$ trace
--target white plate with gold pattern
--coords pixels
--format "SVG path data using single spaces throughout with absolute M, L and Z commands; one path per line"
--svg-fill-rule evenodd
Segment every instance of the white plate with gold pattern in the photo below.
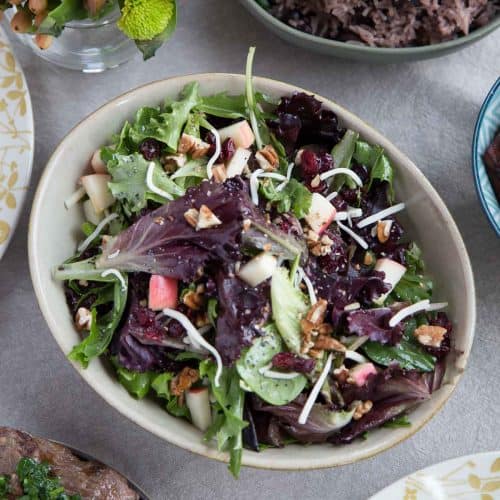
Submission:
M 450 499 L 471 500 L 491 500 L 500 499 L 500 451 L 471 455 L 449 460 L 429 467 L 412 474 L 400 480 L 376 494 L 369 500 L 446 500 Z
M 23 72 L 13 53 L 10 43 L 4 31 L 0 27 L 0 260 L 6 250 L 20 216 L 31 174 L 34 144 L 34 131 L 33 116 L 29 92 Z

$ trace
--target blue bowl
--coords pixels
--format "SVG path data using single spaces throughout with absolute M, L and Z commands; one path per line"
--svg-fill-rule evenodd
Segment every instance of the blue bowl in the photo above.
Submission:
M 497 234 L 500 238 L 500 206 L 489 179 L 483 160 L 484 153 L 492 141 L 496 133 L 500 127 L 500 77 L 489 92 L 480 110 L 476 124 L 473 138 L 472 153 L 472 164 L 475 184 L 478 195 L 484 211 Z

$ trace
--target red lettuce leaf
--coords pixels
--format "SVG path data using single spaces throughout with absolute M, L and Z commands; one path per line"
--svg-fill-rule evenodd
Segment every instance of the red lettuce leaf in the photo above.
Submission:
M 370 340 L 379 342 L 383 344 L 388 344 L 395 345 L 401 340 L 403 332 L 403 325 L 400 323 L 394 327 L 390 327 L 388 323 L 394 312 L 387 306 L 382 308 L 368 309 L 360 309 L 346 313 L 346 319 L 347 329 L 350 334 L 354 334 L 360 336 L 368 336 Z

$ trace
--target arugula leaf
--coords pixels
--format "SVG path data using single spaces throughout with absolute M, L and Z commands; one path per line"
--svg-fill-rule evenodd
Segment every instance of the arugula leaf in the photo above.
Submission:
M 402 339 L 398 345 L 392 346 L 372 341 L 366 342 L 361 348 L 368 357 L 374 362 L 383 366 L 388 366 L 392 363 L 397 362 L 402 369 L 415 369 L 426 372 L 434 370 L 436 358 L 425 351 L 414 339 L 412 334 L 416 327 L 417 323 L 415 318 L 411 318 L 407 323 Z
M 214 298 L 209 298 L 207 305 L 207 315 L 210 322 L 215 329 L 216 327 L 216 323 L 218 315 L 217 308 L 218 310 L 218 300 Z
M 117 373 L 119 381 L 127 390 L 131 395 L 138 399 L 143 399 L 149 392 L 151 388 L 151 383 L 156 374 L 151 372 L 142 372 L 144 373 L 130 371 L 119 365 L 115 360 L 113 363 Z
M 161 47 L 172 35 L 175 30 L 177 23 L 177 9 L 175 0 L 171 0 L 173 5 L 173 12 L 169 21 L 169 22 L 164 31 L 151 40 L 135 40 L 136 45 L 138 49 L 142 52 L 144 61 L 154 56 L 157 49 Z
M 264 335 L 255 339 L 252 346 L 244 353 L 236 363 L 237 370 L 240 376 L 247 386 L 265 401 L 273 405 L 281 406 L 288 403 L 296 398 L 302 392 L 307 382 L 305 375 L 298 375 L 292 379 L 273 379 L 265 376 L 260 373 L 259 369 L 270 363 L 274 355 L 282 351 L 282 341 L 277 331 L 275 326 L 271 324 L 266 327 Z
M 335 168 L 350 168 L 352 159 L 355 149 L 357 140 L 358 140 L 360 134 L 351 130 L 347 130 L 339 143 L 334 146 L 331 153 L 334 161 Z M 340 175 L 333 178 L 334 180 L 334 190 L 337 191 L 346 183 L 351 190 L 357 186 L 352 179 L 345 175 Z
M 389 428 L 394 428 L 409 427 L 412 425 L 410 421 L 409 420 L 407 415 L 401 415 L 399 416 L 394 418 L 386 422 L 382 425 L 382 427 Z
M 68 358 L 79 363 L 86 368 L 92 359 L 99 356 L 105 352 L 120 321 L 125 308 L 127 297 L 127 276 L 123 273 L 123 278 L 125 282 L 125 287 L 123 287 L 121 282 L 115 279 L 113 298 L 113 307 L 110 312 L 98 317 L 96 307 L 92 308 L 91 312 L 92 316 L 90 331 L 89 335 L 79 344 L 75 346 L 69 354 Z
M 405 252 L 405 258 L 407 270 L 402 278 L 391 293 L 396 300 L 407 301 L 414 303 L 422 300 L 431 298 L 433 289 L 433 284 L 432 280 L 424 275 L 425 268 L 420 248 L 413 242 Z
M 240 379 L 235 368 L 224 368 L 220 381 L 220 385 L 217 387 L 214 382 L 216 369 L 216 365 L 210 360 L 205 360 L 199 364 L 200 375 L 209 379 L 211 386 L 211 390 L 216 400 L 214 422 L 205 435 L 205 440 L 217 439 L 218 449 L 222 451 L 228 451 L 230 455 L 229 469 L 234 477 L 238 477 L 241 465 L 241 460 L 243 447 L 242 430 L 249 424 L 243 420 L 244 392 L 240 386 Z
M 167 201 L 163 197 L 150 191 L 146 182 L 146 176 L 150 163 L 140 153 L 134 153 L 127 156 L 115 154 L 112 160 L 107 163 L 108 170 L 112 177 L 112 181 L 108 183 L 109 188 L 117 200 L 120 200 L 125 211 L 131 213 L 136 213 L 147 206 L 147 201 L 150 200 L 160 203 L 164 203 Z M 153 181 L 154 185 L 170 194 L 174 197 L 182 196 L 185 191 L 170 179 L 158 163 L 155 163 L 155 167 L 153 173 Z
M 219 117 L 231 119 L 246 118 L 247 116 L 246 100 L 244 95 L 229 95 L 226 91 L 209 96 L 201 97 L 201 103 L 197 106 L 197 110 L 207 114 Z
M 46 17 L 38 28 L 38 32 L 55 36 L 59 36 L 67 22 L 84 19 L 88 17 L 88 12 L 84 7 L 84 3 L 79 0 L 61 0 L 57 7 L 49 11 Z
M 281 191 L 277 191 L 275 183 L 271 181 L 260 183 L 260 190 L 262 194 L 267 200 L 276 205 L 278 212 L 282 213 L 292 211 L 296 217 L 300 219 L 306 216 L 310 209 L 312 198 L 312 193 L 300 182 L 295 179 L 291 179 Z
M 358 140 L 356 143 L 354 152 L 353 157 L 357 162 L 370 168 L 372 168 L 375 164 L 380 156 L 382 155 L 384 150 L 380 146 L 376 145 L 373 146 L 364 141 Z

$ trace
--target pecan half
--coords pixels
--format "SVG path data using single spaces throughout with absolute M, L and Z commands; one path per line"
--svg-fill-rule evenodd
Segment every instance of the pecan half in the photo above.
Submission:
M 262 169 L 266 171 L 272 171 L 276 170 L 279 164 L 279 158 L 277 153 L 272 145 L 266 145 L 260 150 L 256 153 L 255 158 L 257 162 Z
M 176 396 L 180 396 L 187 390 L 191 388 L 191 386 L 199 380 L 199 372 L 192 368 L 184 367 L 181 372 L 177 374 L 175 378 L 171 380 L 170 385 L 170 389 L 172 394 Z
M 440 326 L 434 325 L 422 325 L 415 329 L 414 334 L 419 343 L 425 346 L 433 347 L 437 348 L 440 347 L 445 335 L 447 332 L 446 328 Z

